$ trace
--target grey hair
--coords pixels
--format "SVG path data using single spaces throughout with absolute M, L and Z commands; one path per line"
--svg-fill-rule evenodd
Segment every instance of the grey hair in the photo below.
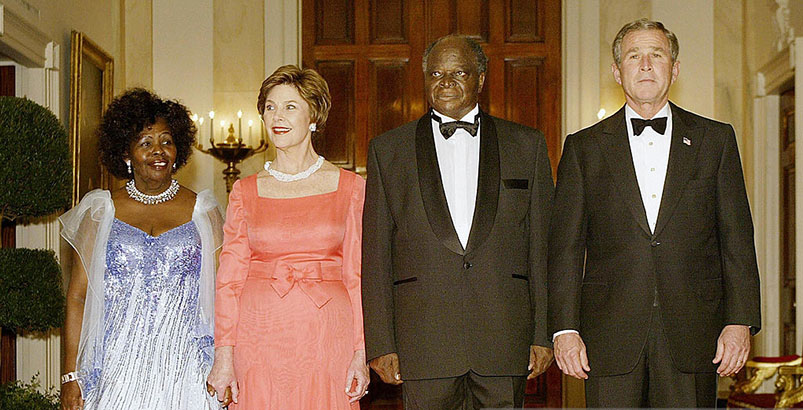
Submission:
M 669 42 L 670 46 L 670 51 L 672 62 L 676 62 L 679 52 L 679 44 L 677 38 L 673 32 L 667 29 L 661 22 L 648 20 L 645 17 L 627 24 L 621 28 L 616 36 L 612 46 L 612 51 L 614 60 L 617 66 L 621 64 L 622 41 L 627 34 L 634 31 L 649 30 L 659 30 L 665 35 Z
M 427 69 L 428 57 L 435 46 L 446 39 L 455 38 L 462 40 L 467 44 L 475 56 L 478 73 L 485 73 L 487 70 L 488 59 L 481 46 L 473 39 L 464 35 L 451 34 L 440 38 L 431 43 L 424 51 L 422 62 L 422 67 L 425 73 Z

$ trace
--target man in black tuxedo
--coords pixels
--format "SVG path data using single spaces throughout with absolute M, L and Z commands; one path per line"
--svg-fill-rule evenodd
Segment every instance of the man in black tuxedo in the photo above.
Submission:
M 553 187 L 545 140 L 540 131 L 490 116 L 478 107 L 478 96 L 485 79 L 487 59 L 480 46 L 466 36 L 448 36 L 435 41 L 424 53 L 425 90 L 431 109 L 424 117 L 374 138 L 369 145 L 367 190 L 364 210 L 362 284 L 366 350 L 371 366 L 386 383 L 403 384 L 403 398 L 406 409 L 451 409 L 522 406 L 526 377 L 541 374 L 553 360 L 546 328 L 546 246 Z
M 716 398 L 716 375 L 729 376 L 742 369 L 750 349 L 750 335 L 760 329 L 759 281 L 753 239 L 753 228 L 733 127 L 687 112 L 668 101 L 668 92 L 679 71 L 677 37 L 660 23 L 641 19 L 622 27 L 613 44 L 613 76 L 624 90 L 626 105 L 611 117 L 567 137 L 559 167 L 549 245 L 549 324 L 558 365 L 569 376 L 586 379 L 586 396 L 588 407 L 714 407 Z

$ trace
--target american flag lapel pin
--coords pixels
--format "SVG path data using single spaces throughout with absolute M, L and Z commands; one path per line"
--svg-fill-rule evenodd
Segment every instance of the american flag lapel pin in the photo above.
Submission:
M 689 138 L 685 137 L 683 137 L 682 141 L 685 145 L 690 146 L 691 146 L 691 140 Z

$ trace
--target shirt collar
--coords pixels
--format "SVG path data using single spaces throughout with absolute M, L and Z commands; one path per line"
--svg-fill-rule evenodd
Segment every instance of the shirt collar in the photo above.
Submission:
M 459 120 L 462 121 L 473 123 L 475 117 L 479 112 L 479 107 L 476 103 L 475 107 Z M 457 121 L 457 119 L 452 118 L 442 114 L 433 108 L 432 110 L 434 114 L 441 118 L 442 122 L 446 122 Z

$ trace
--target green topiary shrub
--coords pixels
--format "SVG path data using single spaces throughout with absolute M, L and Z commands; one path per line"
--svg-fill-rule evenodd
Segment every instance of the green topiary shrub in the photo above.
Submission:
M 68 206 L 71 198 L 72 183 L 72 167 L 67 134 L 64 128 L 54 114 L 47 109 L 27 99 L 14 97 L 0 97 L 0 168 L 0 216 L 10 220 L 20 217 L 37 217 L 51 214 Z
M 0 386 L 0 409 L 5 410 L 17 409 L 34 410 L 59 410 L 60 406 L 58 396 L 55 392 L 51 391 L 43 394 L 38 391 L 40 385 L 35 375 L 29 384 L 19 381 L 11 382 Z
M 55 258 L 54 252 L 49 250 L 23 249 L 7 249 L 0 249 L 0 306 L 0 326 L 14 330 L 35 331 L 44 331 L 61 326 L 64 320 L 65 306 L 62 288 L 61 269 Z

